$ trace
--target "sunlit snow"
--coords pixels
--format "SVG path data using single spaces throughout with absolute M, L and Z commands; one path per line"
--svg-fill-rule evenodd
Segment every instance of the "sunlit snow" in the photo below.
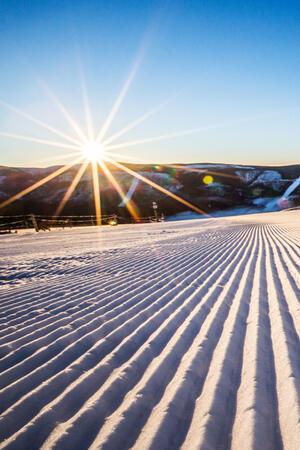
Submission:
M 267 449 L 297 449 L 299 442 L 300 354 L 299 341 L 300 323 L 299 226 L 300 210 L 254 215 L 148 224 L 77 228 L 36 233 L 29 230 L 1 237 L 2 284 L 0 314 L 0 418 L 1 448 L 42 449 L 194 449 L 198 448 Z

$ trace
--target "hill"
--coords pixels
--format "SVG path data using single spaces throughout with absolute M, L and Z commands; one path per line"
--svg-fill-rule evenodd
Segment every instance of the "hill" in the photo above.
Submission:
M 300 165 L 284 166 L 251 166 L 201 163 L 203 164 L 187 164 L 163 166 L 155 165 L 125 164 L 124 165 L 146 178 L 209 213 L 219 213 L 242 208 L 251 211 L 275 210 L 300 205 L 300 187 L 296 187 L 290 194 L 288 200 L 277 202 L 300 174 Z M 32 213 L 50 215 L 54 213 L 80 166 L 73 166 L 66 172 L 2 209 L 2 214 L 8 215 Z M 137 206 L 141 216 L 153 215 L 152 205 L 153 201 L 157 202 L 159 211 L 167 216 L 171 216 L 188 210 L 189 208 L 141 181 L 132 185 L 133 177 L 108 163 L 108 168 L 113 174 L 125 193 L 131 192 L 133 201 Z M 1 166 L 0 171 L 0 202 L 2 202 L 57 170 L 61 166 L 55 166 L 44 168 L 18 168 Z M 62 213 L 71 215 L 84 214 L 94 214 L 94 202 L 91 169 L 88 167 L 65 207 Z M 126 218 L 130 216 L 114 187 L 99 167 L 99 181 L 101 196 L 102 214 L 110 214 L 115 213 Z M 209 175 L 208 182 L 204 182 Z

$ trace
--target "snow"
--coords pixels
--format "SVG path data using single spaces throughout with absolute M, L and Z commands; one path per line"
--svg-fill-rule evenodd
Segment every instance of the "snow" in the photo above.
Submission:
M 232 167 L 236 168 L 240 168 L 245 170 L 248 169 L 252 170 L 255 169 L 251 166 L 250 166 L 234 165 L 236 164 L 232 165 Z
M 201 168 L 205 169 L 209 168 L 213 169 L 212 168 L 218 169 L 216 168 L 225 168 L 229 166 L 225 164 L 189 164 L 184 166 L 194 168 L 202 169 Z
M 218 217 L 223 217 L 239 215 L 254 214 L 261 212 L 261 208 L 249 207 L 240 207 L 242 208 L 235 207 L 237 208 L 222 210 L 210 213 L 210 216 L 215 218 Z M 167 218 L 168 221 L 175 221 L 188 220 L 199 219 L 199 214 L 192 211 L 183 211 L 185 212 L 178 213 L 174 215 Z M 269 201 L 270 201 L 270 198 L 267 198 L 265 203 L 264 200 L 266 199 L 257 199 L 252 202 L 258 206 L 263 205 Z
M 137 225 L 78 228 L 36 233 L 28 230 L 18 234 L 1 236 L 2 284 L 0 314 L 0 424 L 1 448 L 14 449 L 187 449 L 297 449 L 300 435 L 300 352 L 299 343 L 300 323 L 299 226 L 300 210 L 252 215 Z
M 249 183 L 255 179 L 258 175 L 259 174 L 259 170 L 254 170 L 254 169 L 249 171 L 243 170 L 245 171 L 237 170 L 235 171 L 236 175 L 242 179 L 245 183 Z M 237 167 L 236 165 L 235 167 Z
M 272 170 L 265 170 L 262 174 L 258 176 L 256 180 L 251 184 L 254 185 L 262 183 L 271 183 L 275 182 L 276 183 L 281 182 L 283 181 L 280 173 L 276 171 Z
M 278 197 L 270 199 L 261 199 L 266 201 L 264 203 L 262 200 L 261 204 L 265 203 L 265 211 L 274 211 L 276 210 L 285 208 L 286 209 L 292 206 L 293 205 L 290 201 L 289 199 L 293 199 L 292 198 L 291 194 L 297 189 L 300 184 L 300 177 L 298 177 L 298 178 L 294 180 L 286 190 L 281 197 Z
M 140 172 L 141 175 L 148 178 L 148 179 L 155 180 L 162 182 L 168 182 L 170 179 L 170 175 L 167 173 L 154 172 L 150 172 L 144 171 L 146 172 Z

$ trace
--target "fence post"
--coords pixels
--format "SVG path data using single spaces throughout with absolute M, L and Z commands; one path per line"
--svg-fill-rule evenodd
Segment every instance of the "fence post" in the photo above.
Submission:
M 36 232 L 37 232 L 39 231 L 38 226 L 36 221 L 35 216 L 34 214 L 30 214 L 30 217 L 32 221 L 33 227 L 34 227 Z
M 158 215 L 157 211 L 158 207 L 156 202 L 154 201 L 152 202 L 153 212 L 154 210 L 155 221 L 158 222 Z

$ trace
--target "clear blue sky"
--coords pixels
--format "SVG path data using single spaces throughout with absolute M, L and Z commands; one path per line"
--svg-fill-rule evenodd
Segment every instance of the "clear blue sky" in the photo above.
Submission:
M 78 59 L 82 64 L 95 127 L 99 129 L 111 108 L 138 57 L 143 55 L 138 71 L 118 112 L 107 133 L 107 137 L 170 97 L 178 94 L 172 101 L 142 124 L 118 139 L 118 143 L 201 127 L 211 127 L 197 133 L 125 148 L 119 151 L 130 156 L 156 162 L 230 162 L 248 164 L 288 164 L 299 163 L 300 111 L 300 92 L 299 88 L 300 66 L 299 52 L 300 40 L 300 6 L 298 1 L 201 1 L 197 0 L 173 1 L 139 0 L 133 1 L 69 0 L 0 0 L 0 46 L 1 70 L 0 99 L 15 106 L 66 133 L 74 134 L 67 122 L 40 84 L 38 79 L 43 79 L 80 125 L 85 126 Z M 67 151 L 43 145 L 24 142 L 0 136 L 0 165 L 33 166 L 51 165 L 65 160 L 55 158 Z M 63 142 L 63 139 L 21 117 L 0 105 L 0 131 Z

